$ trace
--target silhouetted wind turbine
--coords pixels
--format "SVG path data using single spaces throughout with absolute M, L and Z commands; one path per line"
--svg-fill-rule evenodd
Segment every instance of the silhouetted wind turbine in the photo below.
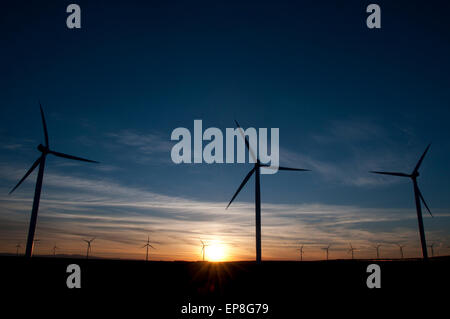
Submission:
M 261 208 L 260 185 L 260 171 L 261 167 L 265 167 L 271 169 L 275 168 L 261 163 L 259 159 L 254 153 L 250 146 L 248 141 L 242 129 L 237 121 L 235 122 L 241 134 L 245 141 L 245 144 L 248 150 L 250 155 L 255 162 L 254 166 L 246 176 L 241 184 L 233 196 L 226 208 L 228 208 L 245 185 L 254 173 L 255 175 L 255 207 L 256 247 L 256 260 L 259 264 L 261 261 L 261 257 L 262 253 L 261 246 Z M 295 171 L 310 171 L 306 169 L 302 169 L 283 167 L 278 167 L 278 170 Z
M 56 249 L 58 249 L 60 248 L 56 246 L 56 243 L 53 247 L 53 256 L 56 256 Z
M 376 250 L 377 255 L 377 259 L 381 258 L 380 257 L 380 253 L 379 255 L 380 249 L 381 245 L 382 246 L 381 244 L 378 244 L 373 246 Z
M 86 258 L 87 260 L 89 256 L 89 252 L 91 251 L 91 243 L 96 239 L 94 238 L 90 239 L 92 240 L 82 240 L 86 242 L 88 246 L 87 247 L 87 253 Z
M 21 248 L 21 246 L 22 245 L 18 244 L 16 246 L 16 256 L 19 256 L 19 248 Z
M 202 247 L 203 262 L 204 260 L 205 262 L 205 255 L 206 247 L 209 245 L 205 244 L 201 239 Z
M 413 184 L 415 200 L 420 236 L 423 256 L 424 260 L 428 258 L 427 248 L 424 228 L 422 215 L 421 200 L 432 217 L 433 217 L 429 208 L 418 186 L 417 179 L 419 175 L 419 169 L 423 160 L 431 145 L 429 144 L 420 158 L 411 174 L 393 172 L 371 171 L 372 173 L 405 177 L 411 178 Z
M 304 260 L 303 259 L 303 251 L 304 245 L 300 245 L 302 246 L 298 249 L 300 252 L 300 257 L 301 257 L 300 261 Z
M 35 245 L 40 243 L 40 239 L 34 239 L 32 245 L 32 252 L 34 249 Z
M 142 247 L 142 248 L 146 247 L 146 261 L 148 261 L 148 253 L 149 247 L 155 249 L 150 243 L 149 240 L 149 235 L 148 238 L 147 243 L 143 246 Z
M 47 155 L 50 154 L 60 157 L 75 160 L 89 162 L 94 163 L 98 163 L 98 162 L 50 150 L 49 145 L 49 141 L 47 128 L 43 110 L 40 104 L 40 109 L 44 133 L 45 141 L 45 145 L 39 144 L 37 148 L 41 153 L 41 156 L 33 163 L 31 167 L 22 178 L 18 183 L 9 193 L 10 194 L 14 192 L 20 185 L 33 171 L 38 165 L 39 167 L 38 175 L 36 182 L 35 191 L 32 209 L 26 248 L 25 256 L 29 258 L 32 256 L 33 242 L 36 226 L 41 192 L 46 158 Z
M 331 244 L 330 244 L 326 247 L 321 249 L 324 250 L 326 251 L 326 260 L 328 260 L 329 256 L 329 250 L 331 246 Z
M 398 246 L 400 250 L 401 258 L 402 259 L 404 258 L 404 254 L 403 249 L 405 246 L 406 245 L 397 244 L 397 246 Z
M 434 242 L 430 245 L 429 246 L 431 249 L 431 256 L 434 257 L 434 249 L 435 243 Z
M 348 251 L 349 252 L 351 252 L 352 258 L 353 260 L 354 258 L 354 251 L 356 251 L 356 248 L 353 248 L 352 244 L 350 242 L 349 246 L 350 244 L 350 247 Z

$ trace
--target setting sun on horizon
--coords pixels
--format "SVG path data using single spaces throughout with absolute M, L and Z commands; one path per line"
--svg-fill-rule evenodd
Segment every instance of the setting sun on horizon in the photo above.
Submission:
M 229 256 L 227 254 L 227 250 L 224 244 L 222 243 L 211 243 L 207 248 L 206 255 L 206 259 L 209 261 L 216 262 L 227 261 Z

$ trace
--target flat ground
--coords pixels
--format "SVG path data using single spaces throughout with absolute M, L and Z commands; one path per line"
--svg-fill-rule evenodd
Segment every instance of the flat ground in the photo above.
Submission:
M 419 298 L 432 295 L 444 297 L 448 295 L 450 257 L 435 257 L 426 262 L 417 259 L 394 260 L 341 260 L 306 262 L 286 262 L 266 261 L 259 265 L 253 262 L 228 262 L 220 263 L 198 262 L 170 262 L 53 258 L 38 257 L 27 260 L 22 257 L 12 257 L 2 256 L 0 260 L 2 280 L 1 284 L 2 290 L 11 291 L 15 298 L 30 296 L 61 297 L 66 300 L 79 297 L 89 296 L 98 299 L 105 296 L 113 297 L 110 306 L 118 306 L 117 300 L 127 304 L 144 300 L 149 315 L 156 312 L 164 315 L 158 318 L 208 318 L 208 316 L 192 315 L 183 315 L 181 312 L 183 305 L 214 305 L 218 308 L 223 308 L 221 313 L 217 312 L 209 318 L 240 318 L 249 316 L 255 318 L 283 318 L 287 315 L 299 314 L 307 308 L 313 308 L 318 311 L 327 312 L 345 310 L 347 303 L 361 303 L 367 307 L 380 307 L 380 302 L 393 305 L 398 304 L 397 296 Z M 227 303 L 267 303 L 271 309 L 268 315 L 233 315 L 223 313 Z M 67 289 L 66 282 L 68 275 L 65 270 L 69 264 L 78 264 L 81 269 L 81 289 Z M 371 264 L 378 264 L 381 269 L 381 289 L 369 289 L 366 284 L 367 274 L 367 266 Z

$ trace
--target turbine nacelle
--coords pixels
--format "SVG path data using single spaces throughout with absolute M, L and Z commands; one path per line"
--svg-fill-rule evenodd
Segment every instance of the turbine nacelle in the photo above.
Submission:
M 48 146 L 45 146 L 41 144 L 40 143 L 37 147 L 37 149 L 41 152 L 45 154 L 49 153 L 50 150 L 49 150 Z

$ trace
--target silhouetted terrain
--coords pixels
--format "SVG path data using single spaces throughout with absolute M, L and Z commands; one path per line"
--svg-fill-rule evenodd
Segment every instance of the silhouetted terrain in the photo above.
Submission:
M 208 318 L 208 315 L 181 315 L 181 307 L 189 303 L 197 305 L 215 305 L 224 309 L 226 303 L 268 303 L 270 308 L 269 315 L 253 315 L 253 318 L 283 318 L 282 314 L 299 314 L 304 308 L 319 307 L 317 311 L 333 312 L 330 307 L 338 307 L 333 310 L 340 312 L 344 310 L 344 303 L 350 301 L 378 307 L 387 303 L 395 303 L 391 296 L 418 296 L 448 290 L 450 257 L 436 257 L 427 262 L 413 259 L 401 260 L 346 260 L 306 262 L 278 262 L 266 261 L 259 265 L 253 262 L 228 262 L 224 263 L 192 262 L 155 262 L 115 260 L 96 260 L 38 257 L 27 260 L 21 257 L 3 256 L 0 260 L 2 267 L 2 289 L 14 292 L 14 296 L 19 297 L 28 295 L 49 297 L 58 296 L 67 301 L 73 302 L 74 298 L 88 295 L 94 298 L 112 296 L 114 301 L 120 300 L 123 305 L 145 307 L 149 314 L 157 312 L 166 314 L 158 318 Z M 68 289 L 66 285 L 66 267 L 73 262 L 81 267 L 81 289 Z M 374 263 L 381 266 L 381 289 L 368 289 L 365 281 L 369 275 L 366 271 L 368 265 Z M 239 315 L 226 315 L 217 311 L 212 318 L 241 318 L 247 316 Z M 327 306 L 321 306 L 322 302 L 327 302 Z M 114 303 L 108 306 L 120 306 Z M 145 305 L 140 303 L 145 299 Z

